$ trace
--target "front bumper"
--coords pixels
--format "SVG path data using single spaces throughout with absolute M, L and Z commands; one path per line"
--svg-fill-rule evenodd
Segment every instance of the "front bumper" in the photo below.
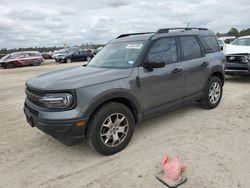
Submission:
M 31 108 L 25 104 L 24 108 L 24 112 L 26 117 L 27 122 L 29 123 L 31 127 L 36 127 L 47 134 L 52 136 L 54 137 L 63 143 L 67 145 L 73 145 L 81 143 L 84 139 L 84 134 L 86 126 L 86 125 L 82 127 L 78 127 L 76 126 L 76 122 L 83 121 L 87 122 L 87 120 L 83 118 L 70 119 L 60 120 L 52 120 L 42 119 L 38 117 L 37 112 L 37 111 Z
M 225 74 L 228 75 L 250 75 L 250 63 L 228 63 L 227 61 L 225 68 Z
M 64 57 L 57 57 L 57 61 L 60 62 L 65 62 L 66 61 L 66 57 L 62 56 Z

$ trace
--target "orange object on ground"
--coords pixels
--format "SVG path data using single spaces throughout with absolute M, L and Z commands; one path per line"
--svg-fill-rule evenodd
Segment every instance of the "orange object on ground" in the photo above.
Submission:
M 170 187 L 176 187 L 185 182 L 188 179 L 181 174 L 186 170 L 186 166 L 182 164 L 179 156 L 178 156 L 173 159 L 172 160 L 169 156 L 165 156 L 161 162 L 161 164 L 163 168 L 163 172 L 160 173 L 157 177 L 161 182 Z

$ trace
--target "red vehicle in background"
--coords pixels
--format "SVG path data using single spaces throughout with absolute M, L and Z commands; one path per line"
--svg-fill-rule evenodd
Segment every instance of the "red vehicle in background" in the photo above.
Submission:
M 6 55 L 0 59 L 0 66 L 2 66 L 4 68 L 12 68 L 16 67 L 32 65 L 35 66 L 39 66 L 44 60 L 41 53 L 37 51 L 26 51 L 24 52 L 16 52 Z

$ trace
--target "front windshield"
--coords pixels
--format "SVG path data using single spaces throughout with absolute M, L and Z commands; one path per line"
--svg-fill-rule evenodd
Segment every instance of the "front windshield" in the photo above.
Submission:
M 250 46 L 250 38 L 240 38 L 235 40 L 231 43 L 234 45 L 249 46 Z
M 94 67 L 111 68 L 128 68 L 133 67 L 133 66 L 142 50 L 144 46 L 145 42 L 139 41 L 135 41 L 131 42 L 126 42 L 110 43 L 104 47 L 102 49 L 90 62 L 88 66 Z
M 68 53 L 68 51 L 64 49 L 60 49 L 62 50 L 55 51 L 54 54 L 64 54 Z

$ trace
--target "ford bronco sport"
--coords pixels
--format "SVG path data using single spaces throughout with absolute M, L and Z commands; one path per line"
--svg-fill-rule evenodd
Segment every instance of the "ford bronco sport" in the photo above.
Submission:
M 117 153 L 127 146 L 133 134 L 134 125 L 142 120 L 197 100 L 204 108 L 211 109 L 217 107 L 221 100 L 224 81 L 224 68 L 225 58 L 219 47 L 218 43 L 213 32 L 203 28 L 168 28 L 161 29 L 156 32 L 125 34 L 121 35 L 109 43 L 91 60 L 87 66 L 79 66 L 42 74 L 26 82 L 26 97 L 24 109 L 27 120 L 32 127 L 36 127 L 66 144 L 71 145 L 82 142 L 85 137 L 91 146 L 100 153 L 106 155 Z

